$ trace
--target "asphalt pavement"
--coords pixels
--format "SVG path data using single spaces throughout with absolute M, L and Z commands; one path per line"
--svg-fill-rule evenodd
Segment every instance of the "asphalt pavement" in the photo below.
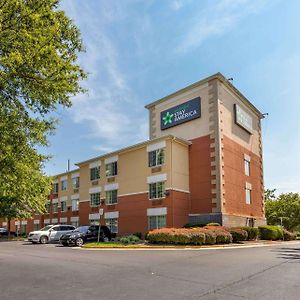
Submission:
M 163 299 L 210 299 L 233 299 L 270 299 L 274 300 L 281 299 L 287 300 L 300 299 L 300 242 L 290 242 L 266 247 L 204 250 L 106 250 L 95 251 L 68 248 L 57 245 L 34 245 L 23 242 L 0 242 L 0 300 L 27 299 L 110 299 L 114 300 L 119 299 Z

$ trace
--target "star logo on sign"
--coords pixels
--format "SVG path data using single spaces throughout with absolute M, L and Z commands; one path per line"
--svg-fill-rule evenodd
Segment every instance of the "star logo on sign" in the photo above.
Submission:
M 169 124 L 167 123 L 171 124 L 173 122 L 172 117 L 173 119 L 173 114 L 170 114 L 168 111 L 163 118 L 162 118 L 164 122 L 164 126 L 165 125 Z

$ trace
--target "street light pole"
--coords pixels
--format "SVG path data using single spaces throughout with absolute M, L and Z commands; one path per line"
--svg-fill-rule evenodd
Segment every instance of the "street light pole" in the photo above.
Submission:
M 101 224 L 101 215 L 103 215 L 103 208 L 99 208 L 99 222 L 98 237 L 97 242 L 99 243 L 100 242 L 100 238 Z

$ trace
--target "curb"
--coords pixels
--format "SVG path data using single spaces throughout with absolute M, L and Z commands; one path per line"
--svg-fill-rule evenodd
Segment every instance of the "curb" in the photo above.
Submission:
M 195 251 L 210 250 L 241 249 L 254 248 L 265 247 L 269 247 L 281 245 L 294 244 L 300 244 L 300 241 L 282 241 L 278 242 L 274 242 L 254 244 L 241 245 L 239 244 L 224 245 L 209 247 L 211 246 L 193 247 L 151 247 L 129 248 L 90 248 L 72 247 L 72 250 L 91 251 L 124 251 L 128 250 L 133 251 L 135 250 L 140 251 Z

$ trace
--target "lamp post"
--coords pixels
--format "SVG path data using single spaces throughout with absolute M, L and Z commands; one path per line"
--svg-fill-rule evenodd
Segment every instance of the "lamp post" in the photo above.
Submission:
M 103 208 L 99 208 L 99 222 L 98 237 L 97 241 L 99 244 L 100 238 L 101 224 L 101 217 L 103 214 Z

